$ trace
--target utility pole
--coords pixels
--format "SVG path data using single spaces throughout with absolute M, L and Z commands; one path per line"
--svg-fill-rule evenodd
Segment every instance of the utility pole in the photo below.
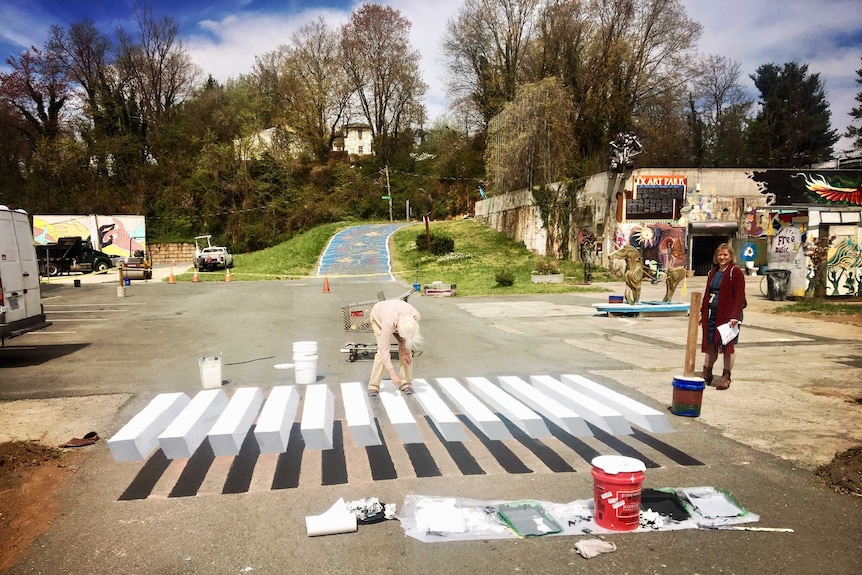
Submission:
M 393 211 L 390 185 L 388 165 L 385 166 L 385 171 L 387 187 L 387 194 L 386 198 L 388 199 L 389 205 L 389 212 L 390 222 L 394 221 L 393 220 Z

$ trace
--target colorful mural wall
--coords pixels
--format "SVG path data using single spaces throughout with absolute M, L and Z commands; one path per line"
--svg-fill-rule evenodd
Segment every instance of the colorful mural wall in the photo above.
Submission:
M 666 223 L 622 223 L 617 225 L 614 234 L 614 251 L 626 245 L 630 245 L 641 251 L 644 260 L 652 260 L 658 262 L 660 269 L 668 269 L 672 267 L 685 265 L 686 228 L 674 226 Z
M 145 216 L 128 215 L 114 216 L 92 215 L 35 215 L 33 219 L 33 231 L 35 243 L 40 244 L 56 243 L 59 237 L 78 237 L 91 240 L 95 248 L 112 256 L 131 257 L 137 251 L 146 251 Z
M 857 237 L 845 236 L 836 236 L 828 252 L 827 269 L 827 279 L 826 292 L 827 296 L 851 296 L 862 297 L 862 246 L 857 232 Z

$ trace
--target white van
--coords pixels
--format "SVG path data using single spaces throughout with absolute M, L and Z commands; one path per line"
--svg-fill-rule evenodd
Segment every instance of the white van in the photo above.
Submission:
M 32 331 L 47 328 L 51 323 L 46 321 L 41 299 L 41 289 L 34 241 L 30 221 L 26 212 L 0 205 L 0 345 L 7 339 Z

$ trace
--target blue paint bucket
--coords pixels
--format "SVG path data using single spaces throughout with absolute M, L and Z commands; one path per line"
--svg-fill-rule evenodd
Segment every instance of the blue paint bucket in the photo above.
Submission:
M 678 376 L 673 379 L 673 395 L 671 408 L 671 412 L 676 415 L 691 417 L 699 417 L 701 410 L 702 397 L 705 386 L 705 380 L 701 377 L 686 377 Z

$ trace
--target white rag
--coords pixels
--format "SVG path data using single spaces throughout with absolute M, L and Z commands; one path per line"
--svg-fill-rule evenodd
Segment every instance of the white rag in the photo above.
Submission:
M 589 559 L 603 553 L 608 553 L 616 551 L 617 548 L 615 543 L 597 539 L 586 539 L 575 542 L 575 548 L 582 557 Z

